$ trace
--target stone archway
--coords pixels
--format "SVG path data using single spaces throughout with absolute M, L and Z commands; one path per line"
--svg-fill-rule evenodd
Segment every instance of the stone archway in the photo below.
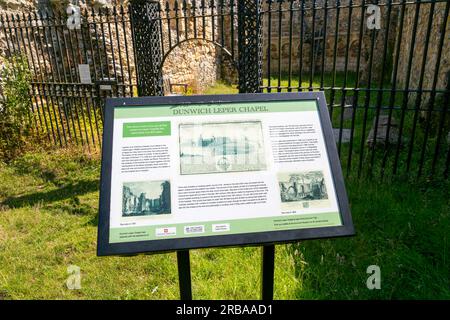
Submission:
M 229 61 L 230 55 L 218 45 L 212 42 L 201 39 L 190 39 L 180 43 L 164 56 L 162 64 L 162 73 L 164 77 L 168 77 L 172 83 L 187 84 L 190 89 L 195 93 L 203 93 L 206 88 L 214 84 L 221 76 L 223 72 L 222 67 L 224 63 L 224 67 L 236 69 L 236 65 L 234 61 Z M 226 73 L 232 74 L 231 71 Z

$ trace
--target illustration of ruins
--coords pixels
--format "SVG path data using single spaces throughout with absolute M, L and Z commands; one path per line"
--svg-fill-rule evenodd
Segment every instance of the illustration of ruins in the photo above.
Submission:
M 293 173 L 287 175 L 279 182 L 281 199 L 282 202 L 304 201 L 321 200 L 328 199 L 328 196 L 323 172 L 319 171 L 311 171 L 313 172 Z M 286 181 L 286 176 L 289 179 Z
M 129 216 L 145 216 L 165 214 L 170 214 L 171 212 L 170 181 L 152 181 L 150 182 L 143 182 L 125 183 L 123 187 L 122 214 L 124 217 Z

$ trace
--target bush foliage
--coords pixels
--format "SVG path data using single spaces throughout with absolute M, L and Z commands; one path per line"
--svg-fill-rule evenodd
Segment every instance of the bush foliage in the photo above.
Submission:
M 31 73 L 26 58 L 19 56 L 14 56 L 5 60 L 3 69 L 1 72 L 1 83 L 3 91 L 3 96 L 0 102 L 0 159 L 6 162 L 10 161 L 16 157 L 24 151 L 30 137 L 31 125 L 31 102 L 29 93 L 30 89 Z

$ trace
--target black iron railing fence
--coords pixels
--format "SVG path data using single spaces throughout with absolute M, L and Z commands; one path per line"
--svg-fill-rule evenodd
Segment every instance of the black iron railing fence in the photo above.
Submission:
M 114 8 L 113 10 L 97 11 L 84 11 L 80 29 L 69 29 L 67 24 L 68 15 L 64 13 L 49 11 L 26 14 L 4 15 L 0 16 L 1 28 L 6 44 L 5 55 L 21 54 L 26 57 L 33 76 L 31 87 L 31 97 L 36 115 L 37 126 L 46 133 L 48 138 L 56 144 L 63 146 L 73 141 L 87 146 L 99 144 L 101 131 L 102 111 L 105 96 L 132 96 L 136 86 L 130 23 L 127 11 L 123 8 Z M 87 71 L 80 69 L 80 65 L 87 66 Z M 84 74 L 90 74 L 88 80 Z
M 4 45 L 4 55 L 22 54 L 26 57 L 33 75 L 30 93 L 37 128 L 46 134 L 48 139 L 62 146 L 74 142 L 90 147 L 99 145 L 102 128 L 102 110 L 105 98 L 165 93 L 163 77 L 171 77 L 176 70 L 164 70 L 168 58 L 179 50 L 188 50 L 182 44 L 193 42 L 195 47 L 207 43 L 215 45 L 216 50 L 208 52 L 217 59 L 220 72 L 227 80 L 238 84 L 240 92 L 289 92 L 322 90 L 326 93 L 341 160 L 348 174 L 392 175 L 406 173 L 420 175 L 448 175 L 450 155 L 449 79 L 450 69 L 449 0 L 424 1 L 390 0 L 377 1 L 355 0 L 338 1 L 324 0 L 297 1 L 251 0 L 192 0 L 161 2 L 136 1 L 133 6 L 119 6 L 100 10 L 82 11 L 80 28 L 71 29 L 67 25 L 68 14 L 50 11 L 0 16 L 0 32 Z

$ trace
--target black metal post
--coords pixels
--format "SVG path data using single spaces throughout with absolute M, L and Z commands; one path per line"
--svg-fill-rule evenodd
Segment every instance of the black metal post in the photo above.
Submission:
M 239 93 L 260 93 L 262 84 L 262 32 L 261 9 L 261 4 L 262 0 L 238 0 L 238 30 L 239 52 Z
M 262 85 L 262 27 L 262 19 L 261 14 L 262 0 L 238 0 L 238 25 L 239 59 L 239 93 L 260 93 Z M 262 300 L 273 300 L 274 274 L 274 261 L 275 245 L 262 246 Z M 268 89 L 270 92 L 270 84 Z
M 262 247 L 262 300 L 268 301 L 273 300 L 274 282 L 274 273 L 275 251 L 275 245 L 266 245 Z
M 133 0 L 131 3 L 131 15 L 132 27 L 138 84 L 138 90 L 139 96 L 160 96 L 164 95 L 163 85 L 162 70 L 163 57 L 161 40 L 162 34 L 160 19 L 160 4 L 158 1 L 142 0 Z
M 189 250 L 184 250 L 182 251 L 177 251 L 177 260 L 179 277 L 180 299 L 183 300 L 192 300 L 191 278 L 190 263 L 190 259 Z

